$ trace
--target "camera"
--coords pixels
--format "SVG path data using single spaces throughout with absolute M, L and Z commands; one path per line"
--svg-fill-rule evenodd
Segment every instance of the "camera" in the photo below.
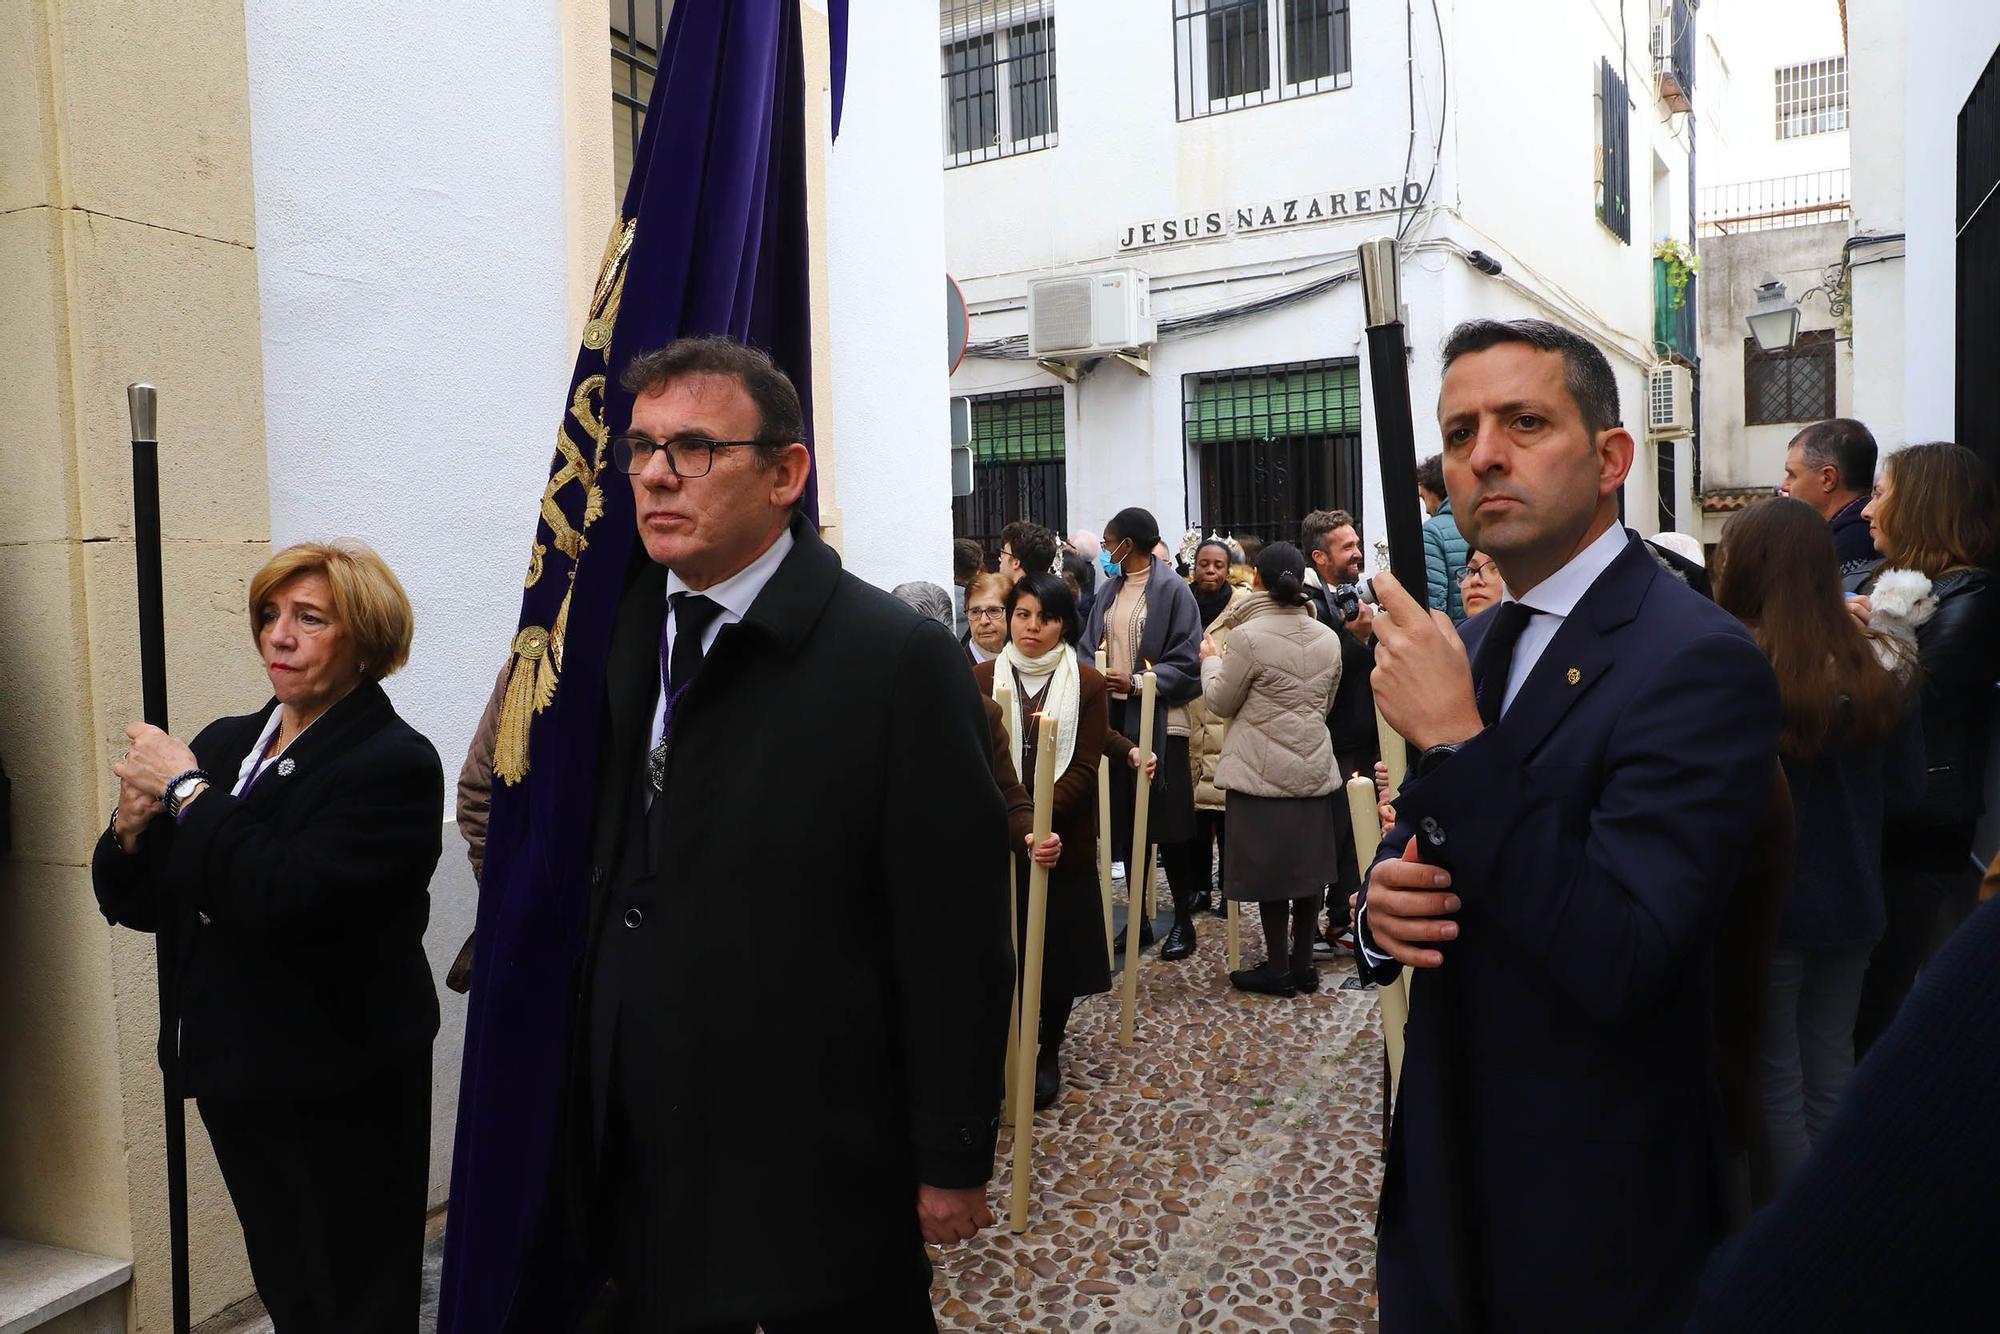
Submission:
M 1362 597 L 1360 586 L 1353 584 L 1341 584 L 1333 587 L 1330 593 L 1330 602 L 1344 623 L 1351 623 L 1359 616 Z
M 1377 601 L 1372 578 L 1355 583 L 1340 584 L 1333 587 L 1330 594 L 1330 601 L 1344 624 L 1353 622 L 1360 614 L 1361 605 L 1364 601 L 1372 604 Z

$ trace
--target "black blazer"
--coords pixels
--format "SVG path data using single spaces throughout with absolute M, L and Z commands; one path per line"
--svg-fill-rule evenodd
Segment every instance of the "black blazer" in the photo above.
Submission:
M 976 1186 L 992 1173 L 1012 973 L 1006 867 L 1007 825 L 983 706 L 951 631 L 849 574 L 807 522 L 793 523 L 794 546 L 741 622 L 723 627 L 677 711 L 649 901 L 627 901 L 619 868 L 628 819 L 647 819 L 637 793 L 657 697 L 665 570 L 643 559 L 620 607 L 607 663 L 605 734 L 596 800 L 592 933 L 573 1052 L 588 1069 L 571 1082 L 569 1179 L 577 1224 L 595 1212 L 596 1155 L 609 1088 L 608 1036 L 643 1033 L 650 1059 L 687 1076 L 635 1133 L 661 1139 L 687 1184 L 681 1196 L 652 1202 L 668 1235 L 699 1234 L 703 1252 L 662 1256 L 664 1278 L 703 1319 L 735 1318 L 732 1301 L 770 1312 L 857 1296 L 918 1265 L 917 1185 Z M 789 1235 L 780 1263 L 769 1253 L 773 1205 L 840 1209 L 840 1226 Z M 808 957 L 783 952 L 784 940 L 801 929 L 814 941 Z
M 443 845 L 443 774 L 433 746 L 399 717 L 379 684 L 365 683 L 334 705 L 286 749 L 289 773 L 273 765 L 242 799 L 228 791 L 276 702 L 251 715 L 219 719 L 197 734 L 191 748 L 214 782 L 186 811 L 184 824 L 159 815 L 129 857 L 106 830 L 92 857 L 93 882 L 100 908 L 111 923 L 152 932 L 171 903 L 180 923 L 181 960 L 177 978 L 185 1094 L 245 1098 L 319 1096 L 350 1088 L 400 1056 L 426 1048 L 438 1030 L 440 1012 L 423 942 L 429 907 L 429 884 Z M 158 1045 L 164 1062 L 170 1035 L 162 1031 Z
M 1740 623 L 1663 570 L 1634 536 L 1555 634 L 1502 719 L 1402 794 L 1376 860 L 1399 854 L 1413 837 L 1424 861 L 1453 871 L 1461 937 L 1444 947 L 1448 984 L 1428 970 L 1415 977 L 1405 1059 L 1387 1156 L 1381 1216 L 1411 1241 L 1414 1269 L 1432 1299 L 1452 1311 L 1466 1294 L 1484 1310 L 1467 1328 L 1553 1331 L 1677 1331 L 1688 1310 L 1702 1261 L 1724 1218 L 1714 1185 L 1725 1149 L 1711 1043 L 1713 943 L 1750 837 L 1773 798 L 1779 713 L 1776 684 L 1766 660 Z M 1492 612 L 1461 628 L 1475 662 Z M 1412 1304 L 1411 1293 L 1383 1289 L 1382 1312 Z M 1372 974 L 1385 983 L 1399 970 L 1392 964 Z

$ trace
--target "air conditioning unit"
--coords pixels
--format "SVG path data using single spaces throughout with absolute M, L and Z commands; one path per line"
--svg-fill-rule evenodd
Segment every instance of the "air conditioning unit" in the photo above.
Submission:
M 1650 371 L 1647 420 L 1648 435 L 1655 439 L 1671 439 L 1688 437 L 1694 433 L 1692 398 L 1692 371 L 1687 367 L 1675 365 L 1662 365 Z
M 1157 325 L 1151 309 L 1148 274 L 1131 267 L 1035 280 L 1028 286 L 1029 350 L 1034 357 L 1072 357 L 1107 354 L 1150 346 L 1157 338 Z
M 1671 32 L 1668 20 L 1656 20 L 1652 25 L 1649 45 L 1651 57 L 1656 61 L 1671 55 Z

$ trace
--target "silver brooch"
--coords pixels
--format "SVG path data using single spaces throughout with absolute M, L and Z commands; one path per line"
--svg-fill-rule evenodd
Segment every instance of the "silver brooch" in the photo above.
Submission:
M 288 757 L 281 760 L 277 767 L 279 777 L 288 777 L 295 771 L 296 765 L 294 760 Z

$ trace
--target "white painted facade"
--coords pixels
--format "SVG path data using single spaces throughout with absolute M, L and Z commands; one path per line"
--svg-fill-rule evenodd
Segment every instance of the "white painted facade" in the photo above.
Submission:
M 1655 445 L 1645 438 L 1643 390 L 1655 356 L 1652 240 L 1690 234 L 1686 116 L 1670 116 L 1657 97 L 1647 35 L 1656 6 L 1643 0 L 1495 5 L 1448 0 L 1410 8 L 1408 49 L 1404 8 L 1353 5 L 1351 87 L 1185 121 L 1177 120 L 1174 8 L 1057 1 L 1060 131 L 1055 147 L 944 171 L 948 258 L 971 306 L 974 345 L 1026 333 L 1026 284 L 1036 277 L 1134 265 L 1150 275 L 1155 313 L 1164 321 L 1282 292 L 1351 268 L 1357 243 L 1397 230 L 1396 211 L 1123 252 L 1118 245 L 1131 223 L 1332 191 L 1412 180 L 1430 190 L 1408 227 L 1402 274 L 1420 455 L 1437 451 L 1433 416 L 1440 375 L 1436 349 L 1455 322 L 1475 316 L 1550 318 L 1591 335 L 1609 355 L 1640 450 L 1627 491 L 1627 520 L 1646 533 L 1657 529 Z M 1383 515 L 1358 281 L 1311 298 L 1192 337 L 1165 336 L 1150 349 L 1150 376 L 1107 358 L 1065 389 L 1066 528 L 1094 528 L 1126 504 L 1151 507 L 1168 533 L 1202 521 L 1197 460 L 1183 442 L 1184 375 L 1323 358 L 1361 359 L 1363 483 L 1360 497 L 1314 496 L 1314 507 L 1359 503 L 1371 549 Z M 1629 93 L 1631 244 L 1600 223 L 1595 206 L 1598 62 L 1622 62 Z M 971 394 L 1060 384 L 1031 359 L 972 356 L 952 379 L 954 393 Z M 1681 515 L 1691 514 L 1689 447 L 1675 443 Z M 1501 261 L 1500 277 L 1478 273 L 1463 256 L 1477 249 Z M 933 153 L 945 156 L 941 113 L 933 109 Z
M 1787 445 L 1807 421 L 1746 423 L 1746 317 L 1755 304 L 1757 286 L 1768 276 L 1778 278 L 1800 310 L 1800 332 L 1834 332 L 1835 392 L 1831 415 L 1866 416 L 1857 405 L 1857 366 L 1845 320 L 1835 314 L 1825 275 L 1832 269 L 1840 282 L 1849 224 L 1851 114 L 1840 118 L 1839 127 L 1780 135 L 1779 71 L 1846 56 L 1837 0 L 1783 0 L 1754 4 L 1738 2 L 1703 5 L 1698 106 L 1700 202 L 1700 316 L 1702 363 L 1702 481 L 1705 494 L 1779 485 Z M 1730 510 L 1705 511 L 1701 538 L 1715 543 Z

